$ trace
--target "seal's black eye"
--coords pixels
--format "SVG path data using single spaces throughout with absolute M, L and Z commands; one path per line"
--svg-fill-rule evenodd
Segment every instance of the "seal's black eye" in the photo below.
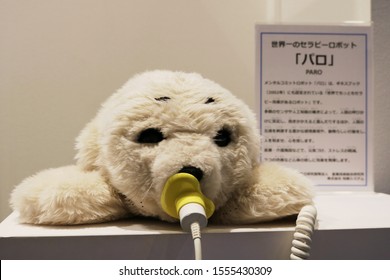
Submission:
M 228 145 L 231 141 L 231 135 L 230 131 L 224 128 L 217 132 L 217 134 L 213 139 L 216 145 L 217 145 L 220 147 L 224 147 Z
M 164 136 L 162 132 L 159 129 L 155 128 L 149 128 L 142 131 L 141 132 L 138 136 L 137 141 L 139 143 L 149 143 L 153 144 L 161 142 L 163 139 L 164 141 Z

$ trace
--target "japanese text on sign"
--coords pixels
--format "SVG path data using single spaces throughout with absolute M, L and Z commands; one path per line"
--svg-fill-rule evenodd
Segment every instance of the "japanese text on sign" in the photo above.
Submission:
M 368 166 L 368 134 L 369 130 L 367 98 L 371 94 L 368 90 L 367 59 L 367 33 L 311 32 L 281 32 L 263 31 L 259 28 L 259 60 L 260 127 L 263 138 L 262 149 L 262 160 L 278 162 L 298 169 L 312 179 L 317 185 L 326 186 L 368 186 Z

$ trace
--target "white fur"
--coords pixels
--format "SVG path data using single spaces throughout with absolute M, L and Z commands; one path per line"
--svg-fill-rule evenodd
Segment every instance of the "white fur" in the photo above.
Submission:
M 216 212 L 211 220 L 221 223 L 250 223 L 270 220 L 298 213 L 303 206 L 311 203 L 311 184 L 304 176 L 293 170 L 270 163 L 259 163 L 260 139 L 254 115 L 246 105 L 221 86 L 194 73 L 155 71 L 138 75 L 131 79 L 105 102 L 95 118 L 86 126 L 77 139 L 77 165 L 46 170 L 23 181 L 11 194 L 11 206 L 20 213 L 21 222 L 41 224 L 73 224 L 103 222 L 133 215 L 153 216 L 166 221 L 174 221 L 161 209 L 160 196 L 165 181 L 184 166 L 191 165 L 202 169 L 204 174 L 201 184 L 202 192 L 216 204 Z M 140 144 L 136 140 L 140 132 L 147 128 L 159 128 L 163 133 L 165 139 L 157 144 Z M 232 132 L 232 142 L 225 147 L 218 147 L 212 139 L 222 127 Z M 169 100 L 155 100 L 161 97 L 169 97 Z M 211 97 L 215 102 L 205 103 Z

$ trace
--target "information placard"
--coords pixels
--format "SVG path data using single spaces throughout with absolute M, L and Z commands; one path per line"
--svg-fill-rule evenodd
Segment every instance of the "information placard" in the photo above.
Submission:
M 317 186 L 327 189 L 358 189 L 365 190 L 374 188 L 371 181 L 372 173 L 372 113 L 373 93 L 371 89 L 371 35 L 372 31 L 370 26 L 320 26 L 258 25 L 256 29 L 257 53 L 257 89 L 260 129 L 263 137 L 262 148 L 262 160 L 275 162 L 296 168 L 313 180 Z

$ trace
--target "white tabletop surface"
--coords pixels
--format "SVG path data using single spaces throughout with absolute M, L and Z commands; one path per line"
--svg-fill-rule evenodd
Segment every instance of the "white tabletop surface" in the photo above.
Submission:
M 315 199 L 315 204 L 318 212 L 316 230 L 322 230 L 360 229 L 375 228 L 390 228 L 390 195 L 369 192 L 359 193 L 318 193 Z M 69 226 L 41 226 L 22 224 L 18 223 L 18 215 L 15 211 L 0 224 L 0 237 L 14 237 L 75 236 L 134 235 L 182 234 L 179 224 L 171 224 L 149 219 L 139 219 L 125 220 L 107 223 L 87 225 Z M 212 233 L 245 232 L 288 231 L 293 231 L 295 225 L 293 221 L 279 221 L 277 222 L 239 226 L 224 226 L 210 225 L 203 230 L 203 234 Z

